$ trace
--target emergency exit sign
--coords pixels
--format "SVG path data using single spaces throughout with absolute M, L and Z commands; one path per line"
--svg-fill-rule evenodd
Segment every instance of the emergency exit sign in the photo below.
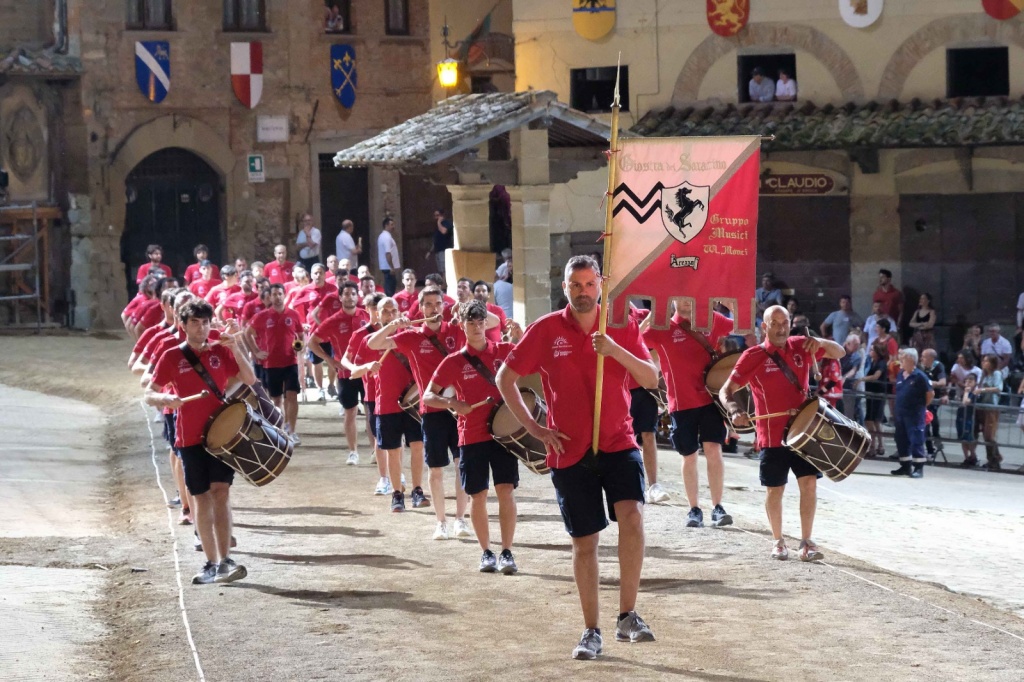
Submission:
M 264 158 L 262 154 L 248 154 L 248 179 L 250 183 L 261 183 L 265 182 L 265 173 Z

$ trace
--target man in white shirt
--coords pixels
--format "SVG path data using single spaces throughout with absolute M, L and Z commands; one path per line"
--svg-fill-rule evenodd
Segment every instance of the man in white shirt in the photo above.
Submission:
M 791 79 L 786 69 L 779 69 L 779 77 L 775 87 L 775 99 L 778 101 L 795 101 L 797 97 L 797 84 L 795 80 Z
M 358 260 L 357 256 L 362 253 L 362 238 L 360 237 L 358 245 L 353 237 L 354 225 L 353 221 L 346 219 L 341 223 L 341 230 L 336 239 L 336 249 L 335 253 L 338 259 L 339 263 L 344 260 L 348 260 L 351 268 L 353 263 L 358 267 Z
M 321 231 L 313 225 L 313 216 L 308 212 L 303 214 L 301 228 L 296 238 L 295 243 L 298 249 L 299 260 L 307 270 L 311 271 L 313 265 L 321 260 Z
M 995 323 L 991 323 L 986 328 L 987 337 L 982 340 L 981 347 L 982 356 L 989 355 L 994 355 L 998 357 L 1000 370 L 1005 369 L 1008 365 L 1012 357 L 1013 351 L 1010 342 L 1000 334 L 1001 328 L 999 324 Z
M 377 242 L 378 264 L 384 278 L 384 289 L 387 296 L 393 296 L 397 286 L 397 279 L 395 273 L 401 268 L 397 244 L 392 234 L 395 227 L 394 219 L 387 217 L 382 224 L 383 228 Z
M 503 309 L 507 318 L 513 319 L 513 299 L 512 268 L 511 253 L 508 257 L 496 273 L 498 277 L 494 283 L 494 294 L 495 304 Z

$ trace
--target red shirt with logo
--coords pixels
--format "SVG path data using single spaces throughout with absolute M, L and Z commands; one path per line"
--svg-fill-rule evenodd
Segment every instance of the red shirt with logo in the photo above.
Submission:
M 393 298 L 396 302 L 398 309 L 402 314 L 406 314 L 412 309 L 413 305 L 418 304 L 418 291 L 409 292 L 404 289 L 394 294 Z
M 242 308 L 240 318 L 244 324 L 248 324 L 255 315 L 263 310 L 267 309 L 267 307 L 259 297 L 256 298 L 245 303 Z
M 442 296 L 443 309 L 442 312 L 442 319 L 447 320 L 452 320 L 452 311 L 457 302 L 448 295 L 444 294 Z M 418 303 L 418 293 L 417 298 L 411 305 L 407 317 L 413 320 L 423 318 Z
M 293 281 L 292 271 L 294 267 L 294 263 L 287 261 L 283 264 L 278 263 L 275 259 L 264 266 L 264 270 L 263 275 L 269 280 L 271 284 L 284 284 Z
M 189 265 L 186 269 L 184 276 L 184 281 L 186 286 L 192 283 L 192 282 L 201 278 L 200 266 L 198 262 Z
M 704 374 L 712 356 L 694 335 L 701 334 L 713 350 L 718 347 L 719 341 L 733 330 L 733 321 L 720 313 L 714 312 L 711 332 L 706 333 L 695 330 L 686 331 L 680 326 L 683 320 L 678 313 L 671 318 L 668 328 L 664 330 L 649 328 L 644 332 L 643 337 L 648 346 L 657 350 L 666 385 L 669 411 L 673 412 L 701 407 L 712 403 L 713 399 L 706 389 Z
M 749 384 L 754 401 L 756 414 L 763 415 L 798 408 L 807 398 L 806 394 L 813 356 L 802 348 L 805 336 L 790 336 L 782 348 L 777 348 L 766 339 L 763 344 L 749 348 L 742 353 L 728 379 L 741 387 Z M 783 445 L 784 432 L 791 415 L 785 414 L 777 417 L 758 420 L 756 424 L 757 443 L 762 447 L 779 447 Z M 798 390 L 774 361 L 769 357 L 769 353 L 776 354 L 791 368 L 802 388 Z M 826 354 L 823 348 L 814 356 L 820 359 Z
M 356 308 L 352 314 L 347 313 L 343 309 L 327 318 L 313 328 L 311 333 L 321 340 L 327 341 L 331 344 L 332 354 L 335 360 L 340 360 L 348 346 L 351 337 L 354 332 L 368 323 L 370 318 L 366 311 Z M 346 369 L 342 369 L 338 374 L 339 378 L 348 379 L 351 373 Z
M 156 364 L 160 359 L 164 353 L 178 345 L 185 340 L 185 335 L 182 329 L 176 328 L 168 328 L 161 334 L 156 335 L 150 342 L 144 350 L 142 357 L 143 361 L 155 367 Z M 221 333 L 219 330 L 210 329 L 207 340 L 212 343 L 220 339 Z
M 137 272 L 136 284 L 140 283 L 149 273 L 151 268 L 156 267 L 160 269 L 164 273 L 160 276 L 167 277 L 172 277 L 172 270 L 168 265 L 161 263 L 154 266 L 152 263 L 148 262 L 140 266 Z
M 269 369 L 288 367 L 296 364 L 296 355 L 293 345 L 294 340 L 301 337 L 303 332 L 302 321 L 296 311 L 286 308 L 280 313 L 270 307 L 254 316 L 249 325 L 255 332 L 259 350 L 269 353 L 267 357 L 261 361 L 262 366 Z
M 464 357 L 463 352 L 480 359 L 481 363 L 496 376 L 504 360 L 515 346 L 509 343 L 496 343 L 489 341 L 484 349 L 477 351 L 467 344 L 461 351 L 450 354 L 439 364 L 429 381 L 442 389 L 453 386 L 457 398 L 472 405 L 488 398 L 492 399 L 491 403 L 478 407 L 465 416 L 457 415 L 459 439 L 457 443 L 461 446 L 490 441 L 492 437 L 489 426 L 489 419 L 494 407 L 501 402 L 501 396 L 496 386 L 492 384 Z
M 223 281 L 220 284 L 209 291 L 206 297 L 207 301 L 216 309 L 217 306 L 222 304 L 227 297 L 241 292 L 241 286 L 237 284 L 228 286 Z
M 384 357 L 376 384 L 376 400 L 375 411 L 378 415 L 398 413 L 402 411 L 398 402 L 407 388 L 414 381 L 411 372 L 399 358 L 400 351 L 393 349 Z
M 498 326 L 486 330 L 485 334 L 488 340 L 496 343 L 500 342 L 503 330 L 507 320 L 507 316 L 501 307 L 488 302 L 486 305 L 487 311 L 497 316 L 499 320 Z
M 166 351 L 158 361 L 154 370 L 153 385 L 161 387 L 171 387 L 177 396 L 190 396 L 210 389 L 177 346 Z M 201 444 L 204 427 L 208 419 L 223 403 L 212 395 L 183 404 L 178 410 L 175 445 L 179 447 L 186 447 Z M 223 391 L 229 379 L 240 372 L 232 350 L 224 346 L 216 345 L 195 353 L 219 389 Z
M 548 409 L 547 426 L 569 436 L 562 453 L 548 452 L 547 463 L 550 468 L 564 468 L 579 462 L 591 446 L 596 378 L 597 353 L 593 348 L 591 335 L 597 328 L 582 330 L 572 314 L 570 307 L 542 316 L 528 328 L 505 362 L 512 370 L 521 375 L 540 373 Z M 627 385 L 628 371 L 619 363 L 606 356 L 604 363 L 601 422 L 599 432 L 598 447 L 601 452 L 614 452 L 636 448 L 629 409 L 630 397 Z M 621 347 L 641 360 L 650 361 L 650 355 L 641 340 L 637 324 L 630 319 L 624 327 L 607 327 L 607 334 Z
M 223 308 L 222 316 L 226 319 L 241 319 L 242 312 L 248 303 L 259 300 L 259 294 L 254 291 L 247 294 L 241 291 L 239 291 L 226 296 L 220 301 Z
M 161 322 L 146 329 L 139 337 L 133 347 L 132 352 L 133 354 L 137 355 L 143 352 L 149 342 L 153 339 L 156 334 L 167 330 L 168 326 L 165 322 Z
M 146 301 L 151 299 L 147 298 L 144 294 L 140 292 L 135 295 L 122 311 L 122 315 L 126 315 L 130 318 L 134 313 L 136 309 Z
M 148 328 L 157 324 L 165 319 L 166 315 L 159 299 L 154 299 L 139 307 L 136 312 L 138 316 L 137 324 L 141 324 L 144 328 Z
M 208 280 L 198 279 L 189 284 L 188 290 L 195 295 L 205 299 L 213 288 L 221 284 L 221 280 L 217 279 L 212 279 Z
M 413 374 L 421 395 L 425 394 L 426 386 L 437 367 L 446 356 L 465 345 L 466 339 L 462 329 L 447 322 L 442 321 L 436 333 L 425 325 L 407 328 L 393 335 L 391 339 L 395 342 L 397 349 L 409 359 Z M 427 407 L 421 400 L 420 405 L 420 413 L 431 413 L 441 411 L 437 408 Z M 433 340 L 443 348 L 444 352 L 438 349 Z
M 369 348 L 365 341 L 370 334 L 378 330 L 380 326 L 371 327 L 366 324 L 352 332 L 345 354 L 353 364 L 361 365 L 370 363 L 379 360 L 383 353 Z M 367 373 L 362 376 L 364 387 L 364 397 L 367 402 L 376 402 L 377 376 Z

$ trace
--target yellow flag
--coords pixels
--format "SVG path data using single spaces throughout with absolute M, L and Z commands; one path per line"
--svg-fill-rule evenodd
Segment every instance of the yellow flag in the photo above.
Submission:
M 616 22 L 615 0 L 573 0 L 573 24 L 577 33 L 588 40 L 598 40 L 612 31 Z

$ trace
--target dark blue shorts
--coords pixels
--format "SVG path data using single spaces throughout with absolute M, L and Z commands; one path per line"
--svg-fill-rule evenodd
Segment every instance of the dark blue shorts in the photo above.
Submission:
M 778 487 L 786 485 L 788 479 L 788 475 L 791 470 L 796 478 L 808 476 L 822 477 L 821 472 L 790 448 L 782 446 L 762 449 L 760 457 L 760 483 L 767 487 Z
M 659 408 L 658 403 L 654 396 L 646 389 L 640 387 L 631 389 L 630 415 L 633 421 L 632 426 L 635 434 L 656 432 L 659 415 Z
M 419 442 L 423 440 L 421 424 L 403 410 L 397 413 L 377 415 L 377 439 L 380 447 L 385 450 L 401 449 L 403 440 L 407 446 L 415 442 Z
M 278 368 L 264 368 L 265 379 L 264 384 L 269 394 L 273 398 L 279 397 L 287 392 L 298 393 L 300 390 L 299 378 L 297 365 L 290 365 L 290 366 Z
M 176 412 L 171 412 L 163 415 L 164 417 L 164 421 L 163 434 L 164 438 L 172 448 L 174 448 L 176 429 Z
M 363 379 L 342 378 L 337 380 L 338 386 L 338 399 L 344 409 L 352 409 L 357 407 L 364 390 Z
M 254 362 L 253 365 L 254 373 L 258 381 L 266 386 L 267 381 L 266 380 L 265 368 L 260 364 L 258 362 Z
M 583 537 L 599 532 L 608 526 L 609 520 L 616 521 L 614 503 L 627 499 L 644 503 L 645 479 L 641 454 L 637 448 L 620 451 L 608 453 L 599 452 L 596 457 L 590 456 L 566 468 L 552 469 L 552 478 L 558 503 L 566 530 L 571 537 Z M 608 517 L 604 514 L 607 505 Z
M 496 441 L 491 440 L 462 446 L 459 466 L 463 488 L 469 496 L 488 490 L 489 473 L 494 485 L 509 484 L 518 487 L 519 480 L 518 460 Z
M 453 459 L 459 457 L 457 419 L 447 410 L 421 414 L 422 420 L 422 431 L 424 446 L 424 456 L 426 464 L 429 468 L 445 467 L 450 464 L 449 451 Z
M 194 445 L 180 448 L 178 452 L 183 464 L 185 482 L 189 493 L 193 495 L 200 495 L 209 491 L 212 482 L 232 483 L 235 474 L 234 470 L 222 461 L 212 455 L 201 445 Z
M 377 434 L 378 424 L 378 419 L 375 410 L 375 401 L 364 401 L 364 406 L 366 409 L 366 415 L 371 433 L 372 433 L 375 440 L 375 444 L 379 447 L 379 442 Z
M 712 403 L 701 407 L 678 411 L 671 413 L 672 426 L 671 439 L 674 447 L 679 454 L 686 456 L 696 453 L 700 444 L 705 442 L 723 444 L 727 434 L 724 418 L 716 406 Z
M 320 357 L 313 353 L 312 350 L 307 350 L 307 358 L 310 363 L 314 365 L 322 364 L 325 361 Z M 326 355 L 332 356 L 332 345 L 328 342 L 322 342 L 321 347 Z

